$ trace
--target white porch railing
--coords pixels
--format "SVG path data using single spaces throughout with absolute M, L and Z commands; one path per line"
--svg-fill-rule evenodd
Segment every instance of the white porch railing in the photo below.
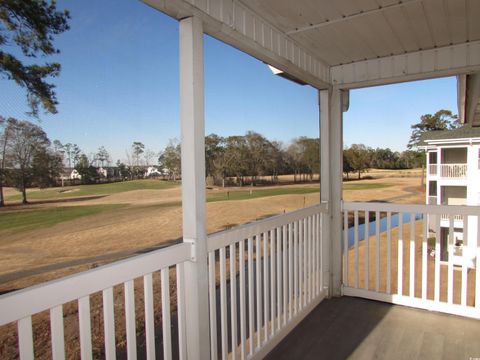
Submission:
M 480 269 L 480 207 L 451 206 L 408 205 L 375 203 L 344 203 L 344 241 L 343 264 L 344 268 L 343 289 L 345 295 L 365 297 L 371 299 L 476 318 L 480 318 L 480 276 L 474 274 Z M 456 243 L 453 219 L 457 216 L 463 217 L 462 251 L 460 253 Z M 442 230 L 440 222 L 434 220 L 445 214 L 450 218 L 448 233 Z M 368 220 L 372 214 L 374 222 L 366 226 L 359 220 L 362 215 Z M 447 234 L 446 239 L 441 239 L 442 233 Z M 354 224 L 349 229 L 349 222 Z
M 134 360 L 138 350 L 150 359 L 162 353 L 164 359 L 186 358 L 186 336 L 184 263 L 191 260 L 192 245 L 184 243 L 34 287 L 0 296 L 0 325 L 17 323 L 18 355 L 21 359 L 32 359 L 36 353 L 33 339 L 38 335 L 35 325 L 39 320 L 50 324 L 49 343 L 50 351 L 42 356 L 63 359 L 69 344 L 65 344 L 65 329 L 76 327 L 79 339 L 78 350 L 82 359 L 102 358 L 113 359 L 117 356 L 118 329 L 124 327 L 121 337 L 126 339 L 126 356 Z M 326 238 L 322 238 L 321 223 L 326 206 L 318 205 L 210 235 L 207 240 L 209 309 L 210 350 L 212 358 L 263 358 L 325 297 L 322 256 Z M 406 205 L 377 203 L 343 203 L 344 218 L 343 289 L 344 294 L 472 317 L 480 319 L 480 276 L 474 276 L 480 265 L 480 207 Z M 450 220 L 462 215 L 464 224 L 461 251 L 454 240 L 454 226 L 451 220 L 446 244 L 441 245 L 441 223 L 432 219 L 439 218 L 447 213 Z M 139 321 L 145 325 L 145 346 L 137 347 Z M 362 215 L 377 222 L 362 227 L 360 219 Z M 446 251 L 449 257 L 444 261 L 442 251 Z M 73 312 L 71 301 L 76 303 Z
M 429 175 L 437 175 L 437 164 L 430 164 L 428 170 Z
M 320 225 L 325 206 L 314 206 L 283 215 L 274 217 L 211 235 L 208 239 L 211 347 L 212 359 L 223 358 L 262 358 L 324 298 L 321 255 L 322 242 Z M 220 281 L 220 300 L 217 304 L 217 273 Z M 217 257 L 220 263 L 217 267 Z M 229 287 L 226 281 L 229 277 Z
M 80 347 L 69 351 L 79 352 L 82 359 L 92 359 L 92 351 L 96 352 L 94 358 L 116 359 L 116 332 L 123 324 L 123 316 L 126 324 L 121 336 L 126 336 L 126 354 L 130 360 L 137 357 L 137 322 L 142 319 L 145 327 L 146 345 L 144 349 L 147 357 L 153 359 L 162 352 L 164 359 L 171 359 L 173 354 L 185 355 L 185 322 L 183 309 L 184 295 L 183 264 L 191 257 L 191 245 L 185 243 L 172 246 L 146 254 L 36 286 L 4 295 L 0 297 L 0 325 L 16 322 L 18 326 L 18 356 L 22 359 L 33 359 L 35 354 L 45 358 L 62 359 L 66 357 L 64 311 L 72 300 L 77 303 L 78 312 L 70 325 L 70 337 L 74 334 L 72 327 L 78 328 Z M 39 321 L 50 322 L 50 333 L 51 353 L 38 354 L 33 341 L 32 317 L 46 310 L 50 313 Z M 156 349 L 154 319 L 162 316 L 162 335 L 163 349 Z M 104 337 L 104 349 L 93 349 L 92 336 L 96 339 Z M 176 314 L 178 333 L 172 335 L 172 312 Z M 161 292 L 161 304 L 154 302 L 154 282 L 158 282 L 156 296 Z M 144 313 L 140 316 L 136 302 L 144 304 Z M 119 304 L 124 297 L 124 313 L 120 314 Z M 95 325 L 103 322 L 103 326 L 92 327 L 92 320 Z M 170 288 L 176 286 L 176 295 L 171 292 Z M 175 342 L 179 344 L 177 349 L 171 348 Z M 67 338 L 68 342 L 74 342 L 74 338 Z M 160 281 L 154 281 L 158 276 Z M 177 340 L 172 342 L 172 336 Z
M 444 178 L 463 178 L 467 176 L 467 164 L 442 164 L 441 166 L 440 164 L 441 170 L 440 176 Z
M 138 352 L 151 360 L 162 355 L 164 359 L 185 358 L 187 347 L 186 341 L 185 294 L 184 265 L 192 257 L 192 244 L 183 243 L 54 281 L 0 296 L 0 326 L 10 326 L 7 330 L 14 333 L 16 323 L 18 348 L 13 356 L 22 359 L 33 359 L 35 355 L 46 358 L 63 359 L 69 354 L 84 359 L 101 358 L 114 359 L 124 353 L 130 359 L 135 359 Z M 211 349 L 212 358 L 262 358 L 325 297 L 321 256 L 322 252 L 321 217 L 327 206 L 319 205 L 262 220 L 210 235 L 207 241 L 208 252 Z M 40 350 L 34 340 L 39 335 L 38 324 L 43 329 L 52 329 L 44 337 Z M 145 345 L 137 346 L 139 325 L 144 331 Z M 126 338 L 126 348 L 117 348 L 117 344 Z M 78 347 L 73 345 L 76 335 L 79 339 Z
M 461 215 L 454 215 L 453 218 L 451 215 L 447 214 L 442 214 L 441 216 L 441 220 L 445 220 L 448 221 L 452 217 L 454 221 L 457 222 L 462 222 L 463 220 L 463 216 Z

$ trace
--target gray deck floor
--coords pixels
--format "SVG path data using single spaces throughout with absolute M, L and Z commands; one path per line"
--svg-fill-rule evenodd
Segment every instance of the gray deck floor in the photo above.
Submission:
M 480 320 L 476 320 L 367 300 L 349 297 L 325 300 L 318 306 L 267 356 L 267 359 L 357 359 L 471 359 L 480 358 Z

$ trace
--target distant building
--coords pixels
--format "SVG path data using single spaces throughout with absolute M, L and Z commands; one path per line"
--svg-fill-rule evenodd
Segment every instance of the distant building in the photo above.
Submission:
M 72 180 L 81 180 L 81 176 L 76 169 L 73 169 L 70 174 L 70 177 L 68 177 Z
M 423 135 L 421 148 L 425 150 L 427 156 L 426 203 L 432 205 L 467 205 L 476 206 L 480 205 L 480 127 L 473 127 L 469 124 L 458 129 L 443 131 L 433 131 Z M 473 266 L 477 245 L 475 240 L 469 244 L 464 243 L 464 232 L 468 231 L 468 239 L 477 239 L 478 225 L 472 216 L 468 220 L 461 216 L 454 216 L 453 221 L 453 255 L 455 264 L 460 266 L 464 260 L 468 266 Z M 446 261 L 449 255 L 448 250 L 448 238 L 450 230 L 450 220 L 448 216 L 443 215 L 439 217 L 430 215 L 429 220 L 429 228 L 434 231 L 439 227 L 440 233 L 441 261 Z M 468 228 L 464 227 L 468 221 Z
M 100 177 L 106 178 L 108 177 L 108 173 L 107 169 L 102 168 L 104 167 L 100 167 L 96 169 L 97 173 Z
M 160 170 L 155 167 L 151 166 L 149 166 L 146 171 L 144 175 L 145 178 L 155 176 L 162 176 L 163 174 Z
M 65 180 L 80 180 L 81 178 L 81 176 L 76 169 L 72 168 L 64 168 L 60 176 L 60 180 L 64 181 Z

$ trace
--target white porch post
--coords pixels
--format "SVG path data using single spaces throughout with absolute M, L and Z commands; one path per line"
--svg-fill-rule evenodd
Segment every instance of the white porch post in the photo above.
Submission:
M 203 31 L 201 22 L 196 16 L 180 20 L 180 103 L 181 137 L 182 193 L 183 227 L 183 242 L 192 242 L 192 261 L 185 263 L 185 310 L 187 355 L 187 359 L 206 359 L 210 358 L 208 299 L 206 235 L 205 174 L 204 129 L 204 100 Z
M 320 118 L 321 144 L 321 202 L 328 202 L 328 215 L 323 217 L 322 226 L 322 235 L 324 247 L 322 256 L 323 262 L 323 282 L 324 286 L 328 286 L 329 292 L 329 296 L 341 296 L 342 256 L 342 222 L 341 211 L 342 189 L 343 165 L 343 145 L 342 126 L 343 120 L 342 97 L 342 91 L 335 88 L 330 88 L 329 90 L 319 90 Z

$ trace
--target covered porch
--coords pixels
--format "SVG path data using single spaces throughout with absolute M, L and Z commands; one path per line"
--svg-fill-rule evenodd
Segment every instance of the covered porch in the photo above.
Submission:
M 183 243 L 0 297 L 0 325 L 9 324 L 18 335 L 18 354 L 21 359 L 35 359 L 34 332 L 36 316 L 50 322 L 50 331 L 42 335 L 53 359 L 67 358 L 69 341 L 64 314 L 73 306 L 77 309 L 75 327 L 78 331 L 81 359 L 128 357 L 197 359 L 318 358 L 372 358 L 395 358 L 398 349 L 410 348 L 413 356 L 480 356 L 476 339 L 480 334 L 480 276 L 476 276 L 480 263 L 480 207 L 471 206 L 401 205 L 381 203 L 348 203 L 342 201 L 342 117 L 349 105 L 349 89 L 445 76 L 461 75 L 464 88 L 459 93 L 463 122 L 476 124 L 480 82 L 475 80 L 480 67 L 480 6 L 475 0 L 438 2 L 434 0 L 312 2 L 308 1 L 146 0 L 148 4 L 180 21 L 180 92 L 181 96 Z M 276 68 L 283 77 L 318 88 L 321 149 L 321 193 L 318 205 L 207 235 L 205 207 L 205 182 L 203 36 L 205 32 Z M 446 216 L 451 228 L 447 247 L 453 252 L 453 230 L 455 217 L 477 226 L 475 235 L 464 225 L 463 243 L 477 243 L 474 267 L 454 265 L 453 260 L 440 261 L 440 247 L 439 228 L 430 228 L 428 218 Z M 391 303 L 466 317 L 462 318 L 399 307 Z M 124 353 L 119 350 L 118 327 L 124 331 Z M 461 337 L 455 329 L 467 328 Z

